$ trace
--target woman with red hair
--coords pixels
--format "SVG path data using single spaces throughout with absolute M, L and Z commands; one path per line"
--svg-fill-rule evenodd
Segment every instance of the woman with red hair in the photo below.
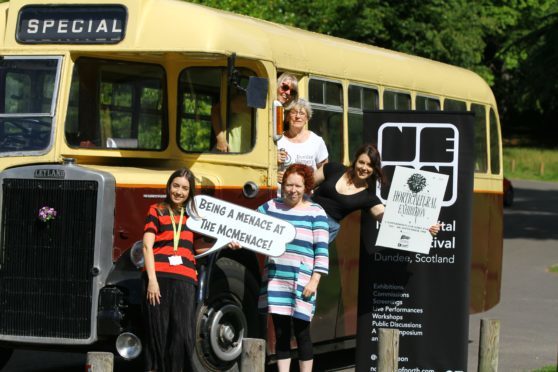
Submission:
M 299 370 L 303 372 L 312 370 L 313 358 L 312 342 L 310 336 L 310 322 L 315 312 L 317 288 L 322 275 L 327 275 L 329 263 L 328 258 L 328 239 L 329 233 L 327 217 L 323 209 L 307 197 L 314 185 L 313 169 L 304 164 L 293 164 L 284 171 L 282 186 L 282 198 L 273 199 L 259 207 L 257 211 L 288 221 L 296 227 L 295 239 L 287 244 L 285 253 L 278 257 L 268 257 L 264 269 L 262 291 L 259 302 L 259 307 L 271 314 L 275 330 L 277 363 L 279 372 L 289 371 L 291 358 L 290 342 L 291 336 L 291 323 L 293 326 L 298 347 Z

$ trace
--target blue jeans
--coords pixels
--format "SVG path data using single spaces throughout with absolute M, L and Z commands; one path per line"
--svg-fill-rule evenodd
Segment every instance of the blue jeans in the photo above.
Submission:
M 329 235 L 329 243 L 333 242 L 335 239 L 340 229 L 340 223 L 328 215 Z

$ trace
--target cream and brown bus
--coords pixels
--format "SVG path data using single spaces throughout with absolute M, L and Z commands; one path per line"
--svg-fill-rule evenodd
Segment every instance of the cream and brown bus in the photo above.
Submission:
M 276 195 L 276 141 L 282 113 L 275 108 L 276 77 L 284 71 L 297 75 L 300 95 L 309 99 L 315 114 L 308 126 L 326 140 L 332 161 L 347 163 L 362 140 L 363 110 L 455 110 L 476 112 L 476 169 L 474 185 L 474 228 L 470 312 L 485 311 L 499 302 L 502 255 L 502 170 L 500 128 L 495 98 L 485 81 L 470 71 L 417 57 L 174 0 L 71 0 L 63 3 L 40 0 L 14 0 L 0 5 L 0 267 L 0 366 L 6 362 L 14 348 L 91 349 L 117 342 L 120 355 L 133 359 L 139 352 L 141 290 L 139 286 L 142 230 L 148 205 L 162 199 L 166 180 L 174 169 L 187 166 L 196 174 L 200 192 L 253 208 Z M 256 307 L 262 259 L 246 250 L 223 250 L 200 262 L 197 361 L 200 371 L 233 369 L 240 352 L 242 337 L 262 337 L 265 326 L 258 319 Z M 324 280 L 317 314 L 311 326 L 317 352 L 355 346 L 358 263 L 358 212 L 345 219 L 337 243 L 330 248 L 330 275 Z M 230 152 L 215 151 L 214 113 L 229 139 Z M 56 210 L 56 218 L 44 224 L 37 215 L 44 206 Z

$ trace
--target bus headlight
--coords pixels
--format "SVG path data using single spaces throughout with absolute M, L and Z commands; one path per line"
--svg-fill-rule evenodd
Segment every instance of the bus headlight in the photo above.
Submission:
M 137 358 L 140 354 L 142 350 L 142 345 L 139 337 L 132 333 L 128 332 L 124 332 L 119 335 L 116 340 L 115 346 L 118 353 L 121 357 L 127 360 L 131 360 Z
M 136 241 L 132 247 L 129 252 L 131 262 L 139 269 L 144 267 L 143 246 L 143 241 Z

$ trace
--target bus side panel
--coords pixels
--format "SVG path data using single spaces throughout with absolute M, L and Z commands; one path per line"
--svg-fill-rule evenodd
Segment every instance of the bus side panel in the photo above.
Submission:
M 137 241 L 142 239 L 143 235 L 143 228 L 145 224 L 145 219 L 150 205 L 164 200 L 165 188 L 146 188 L 124 187 L 117 187 L 116 194 L 113 259 L 115 262 Z
M 503 207 L 501 195 L 492 193 L 475 193 L 473 200 L 473 236 L 472 259 L 470 286 L 471 290 L 470 307 L 470 314 L 489 310 L 499 302 L 502 270 L 503 232 Z M 343 223 L 339 235 L 336 240 L 335 248 L 338 256 L 339 266 L 341 294 L 336 331 L 336 338 L 356 335 L 359 266 L 360 212 L 356 212 L 346 217 Z
M 470 283 L 471 292 L 470 305 L 470 313 L 472 314 L 489 310 L 499 302 L 502 270 L 503 240 L 503 202 L 501 194 L 491 193 L 475 193 L 473 199 L 473 218 L 472 261 Z
M 329 245 L 329 270 L 328 275 L 321 277 L 317 293 L 317 303 L 315 315 L 311 324 L 312 338 L 313 342 L 319 342 L 334 341 L 336 337 L 340 337 L 336 333 L 336 323 L 339 311 L 341 298 L 340 297 L 343 290 L 348 283 L 343 283 L 342 278 L 344 269 L 341 265 L 344 258 L 343 254 L 338 247 L 344 247 L 340 240 L 339 242 L 334 242 Z
M 339 266 L 341 294 L 336 327 L 336 338 L 339 338 L 356 335 L 357 323 L 358 280 L 359 270 L 360 230 L 360 211 L 357 211 L 347 216 L 342 222 L 342 227 L 335 241 L 335 245 L 330 246 L 330 251 L 333 247 L 337 251 Z

